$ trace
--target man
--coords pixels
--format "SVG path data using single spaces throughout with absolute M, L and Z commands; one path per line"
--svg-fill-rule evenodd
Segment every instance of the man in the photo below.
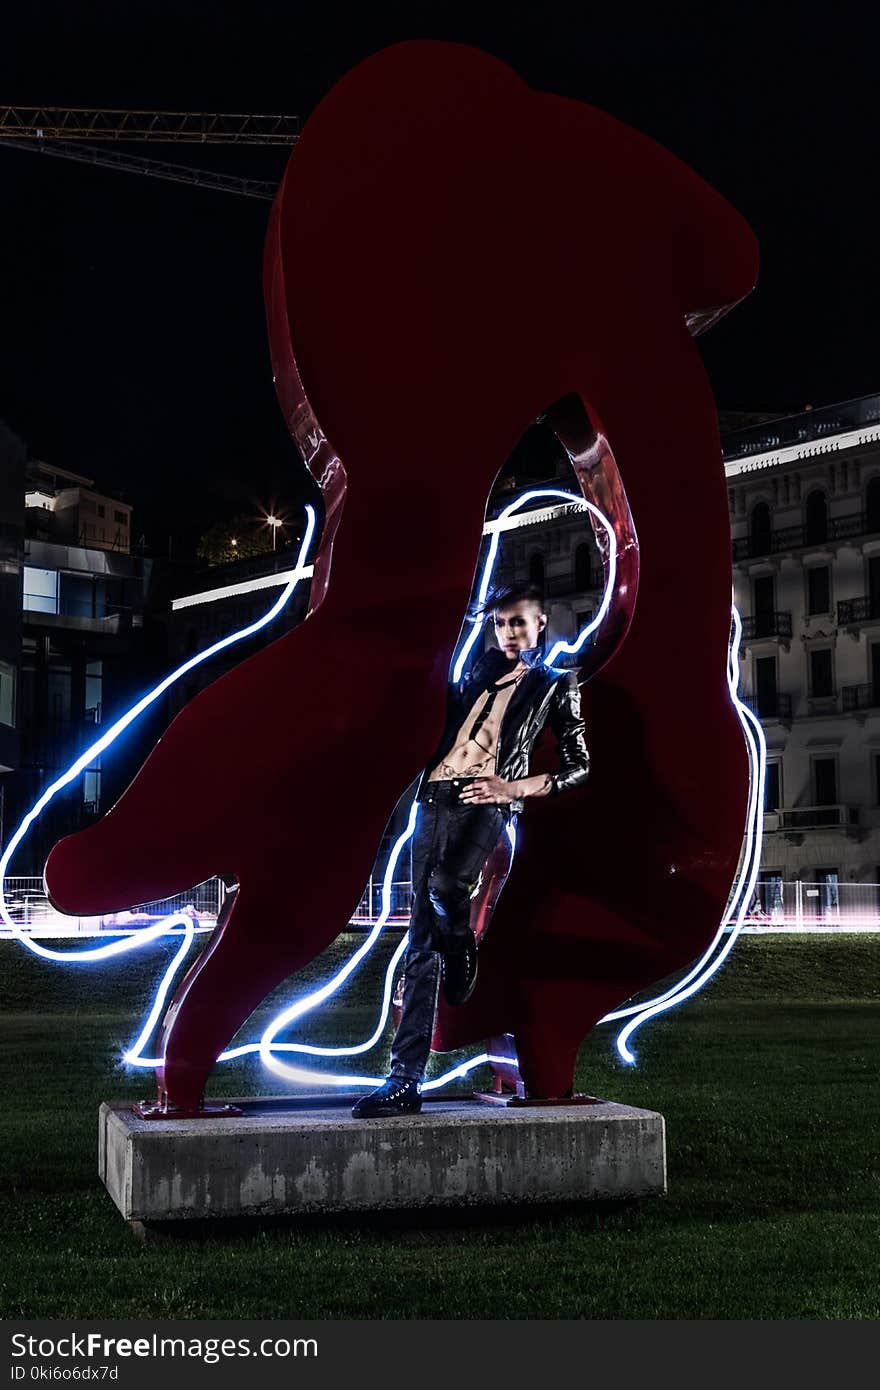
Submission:
M 463 1004 L 475 987 L 478 950 L 469 923 L 471 899 L 479 886 L 481 872 L 506 824 L 518 814 L 526 797 L 557 794 L 585 782 L 589 767 L 576 673 L 544 666 L 538 640 L 547 623 L 542 592 L 537 587 L 508 585 L 493 591 L 481 610 L 493 614 L 498 649 L 489 650 L 451 691 L 447 720 L 441 742 L 423 772 L 416 795 L 420 805 L 412 850 L 413 900 L 401 1017 L 392 1047 L 390 1077 L 380 1088 L 359 1100 L 351 1112 L 358 1119 L 413 1113 L 421 1110 L 421 1088 L 429 1053 L 440 981 L 449 1004 Z M 561 768 L 552 774 L 527 775 L 531 749 L 546 723 L 557 738 Z

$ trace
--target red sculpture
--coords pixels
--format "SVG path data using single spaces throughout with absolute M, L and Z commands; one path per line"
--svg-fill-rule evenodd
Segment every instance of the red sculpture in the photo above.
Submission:
M 178 989 L 163 1026 L 159 1093 L 183 1108 L 197 1105 L 216 1057 L 267 993 L 330 943 L 353 914 L 393 807 L 432 751 L 444 720 L 448 670 L 474 576 L 486 500 L 496 473 L 527 426 L 556 402 L 549 419 L 571 451 L 578 481 L 613 519 L 622 547 L 619 589 L 583 695 L 593 773 L 586 787 L 563 798 L 527 802 L 510 879 L 483 943 L 478 989 L 464 1007 L 440 1011 L 435 1043 L 447 1049 L 512 1032 L 528 1091 L 555 1097 L 570 1087 L 578 1045 L 599 1016 L 692 958 L 710 941 L 724 909 L 744 834 L 748 759 L 725 679 L 732 585 L 727 504 L 714 401 L 691 334 L 711 324 L 755 284 L 757 244 L 746 222 L 697 175 L 651 140 L 591 106 L 530 90 L 505 64 L 465 46 L 416 42 L 394 46 L 362 63 L 331 91 L 304 127 L 274 206 L 266 246 L 266 294 L 276 387 L 289 426 L 324 494 L 326 509 L 308 621 L 220 678 L 182 710 L 117 805 L 93 828 L 59 842 L 46 865 L 47 888 L 61 911 L 91 915 L 170 895 L 221 871 L 239 880 L 231 912 Z M 174 789 L 198 785 L 197 804 Z

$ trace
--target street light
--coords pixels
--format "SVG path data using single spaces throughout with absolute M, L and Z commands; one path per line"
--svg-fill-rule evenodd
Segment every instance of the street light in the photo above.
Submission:
M 266 523 L 272 527 L 273 554 L 276 550 L 276 545 L 278 528 L 284 525 L 282 521 L 274 516 L 271 515 L 266 518 Z

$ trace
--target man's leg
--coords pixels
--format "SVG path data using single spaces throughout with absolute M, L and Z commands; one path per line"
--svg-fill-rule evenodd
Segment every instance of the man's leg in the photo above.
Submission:
M 351 1111 L 356 1118 L 397 1114 L 421 1108 L 419 1093 L 430 1051 L 441 966 L 441 951 L 473 939 L 469 926 L 470 900 L 481 871 L 503 828 L 505 818 L 499 807 L 469 806 L 447 802 L 442 796 L 421 804 L 413 845 L 413 899 L 401 1018 L 392 1047 L 390 1077 L 379 1090 L 362 1098 Z
M 471 900 L 483 869 L 503 830 L 505 819 L 503 811 L 496 805 L 472 805 L 459 803 L 451 807 L 444 852 L 435 862 L 428 876 L 427 890 L 440 938 L 439 943 L 443 952 L 461 948 L 470 930 L 469 924 Z
M 400 1021 L 392 1044 L 390 1075 L 421 1082 L 429 1054 L 440 978 L 440 953 L 432 906 L 428 891 L 428 880 L 435 858 L 443 851 L 449 806 L 426 801 L 420 807 L 412 849 L 413 894 L 408 946 L 404 967 L 404 989 Z
M 392 1046 L 390 1074 L 386 1082 L 375 1091 L 361 1098 L 352 1109 L 354 1118 L 372 1118 L 416 1112 L 421 1108 L 420 1090 L 430 1047 L 439 981 L 440 958 L 436 945 L 432 911 L 427 892 L 427 880 L 432 864 L 432 856 L 438 853 L 444 840 L 448 806 L 437 804 L 433 797 L 420 804 L 413 841 L 412 856 L 413 894 L 408 948 L 405 961 L 404 995 L 401 1016 Z
M 486 862 L 503 831 L 505 816 L 497 806 L 458 805 L 451 814 L 446 853 L 429 875 L 428 893 L 441 937 L 442 956 L 441 976 L 444 995 L 448 1003 L 454 1006 L 464 1003 L 473 990 L 477 976 L 478 957 L 475 939 L 470 926 L 471 901 Z

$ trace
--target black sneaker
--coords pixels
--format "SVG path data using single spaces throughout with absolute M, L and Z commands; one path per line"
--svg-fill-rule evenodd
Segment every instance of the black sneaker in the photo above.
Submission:
M 473 931 L 468 931 L 461 946 L 443 951 L 441 973 L 444 996 L 450 1005 L 455 1006 L 462 1004 L 470 997 L 476 983 L 478 963 L 478 953 Z
M 375 1091 L 363 1097 L 356 1103 L 351 1112 L 353 1117 L 358 1118 L 391 1117 L 396 1115 L 419 1112 L 422 1106 L 420 1082 L 401 1077 L 391 1076 Z

